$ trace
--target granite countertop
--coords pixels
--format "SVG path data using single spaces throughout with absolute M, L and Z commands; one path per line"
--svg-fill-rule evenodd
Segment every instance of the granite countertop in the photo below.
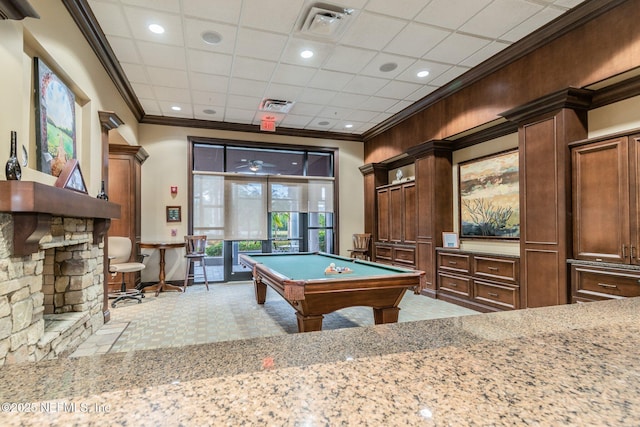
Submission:
M 257 425 L 290 426 L 361 425 L 486 426 L 513 425 L 638 426 L 640 421 L 640 298 L 634 298 L 452 318 L 309 333 L 90 357 L 60 359 L 0 368 L 1 400 L 0 425 L 137 425 L 152 426 Z

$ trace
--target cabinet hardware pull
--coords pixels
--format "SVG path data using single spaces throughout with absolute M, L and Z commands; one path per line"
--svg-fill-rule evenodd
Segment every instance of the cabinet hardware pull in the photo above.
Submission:
M 493 271 L 499 271 L 499 268 L 497 267 L 488 267 L 488 270 Z
M 500 295 L 496 294 L 498 293 L 488 292 L 488 295 L 492 297 L 497 297 Z
M 617 285 L 613 285 L 602 283 L 598 283 L 598 286 L 606 288 L 616 289 L 617 287 Z
M 453 261 L 449 261 L 449 264 L 453 265 L 457 265 L 457 262 Z
M 635 258 L 635 249 L 636 249 L 634 245 L 631 245 L 631 258 Z
M 627 249 L 626 245 L 622 245 L 622 252 L 623 258 L 627 258 L 627 253 L 626 255 Z
M 457 287 L 457 284 L 455 283 L 448 283 L 448 285 L 453 287 Z

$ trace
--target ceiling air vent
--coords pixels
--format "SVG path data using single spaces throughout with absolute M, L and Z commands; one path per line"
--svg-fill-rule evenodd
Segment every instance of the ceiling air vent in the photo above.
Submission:
M 344 33 L 351 16 L 354 12 L 354 9 L 343 8 L 325 3 L 314 3 L 309 9 L 308 13 L 302 18 L 299 33 L 303 35 L 317 38 L 330 39 L 336 39 Z
M 272 99 L 264 99 L 261 103 L 259 108 L 261 111 L 265 111 L 275 113 L 288 114 L 292 107 L 294 103 L 292 101 L 288 101 Z

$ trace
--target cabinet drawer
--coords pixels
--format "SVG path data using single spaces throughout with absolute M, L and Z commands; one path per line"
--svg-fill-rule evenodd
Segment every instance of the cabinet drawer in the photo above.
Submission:
M 478 280 L 474 280 L 474 299 L 509 309 L 515 309 L 519 308 L 519 289 L 516 287 L 512 287 L 495 283 L 486 282 Z
M 376 259 L 378 259 L 391 262 L 393 258 L 392 255 L 392 247 L 386 246 L 376 246 Z
M 475 275 L 479 277 L 511 283 L 518 283 L 518 259 L 498 258 L 478 256 L 474 256 L 474 267 Z
M 415 265 L 415 249 L 411 248 L 394 248 L 394 257 L 393 259 L 395 263 L 406 265 L 411 265 L 411 266 Z
M 438 253 L 438 267 L 443 270 L 454 271 L 460 273 L 469 273 L 470 269 L 470 256 L 465 254 L 445 253 Z
M 460 295 L 466 296 L 470 296 L 471 285 L 471 278 L 465 277 L 459 277 L 446 274 L 440 272 L 438 275 L 439 286 L 439 290 Z
M 573 266 L 574 274 L 574 296 L 594 299 L 598 297 L 610 298 L 633 297 L 640 296 L 640 272 L 637 274 L 615 271 L 598 270 L 580 266 Z

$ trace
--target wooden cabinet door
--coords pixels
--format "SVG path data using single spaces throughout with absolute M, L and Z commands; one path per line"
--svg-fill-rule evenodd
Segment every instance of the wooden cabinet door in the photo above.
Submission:
M 389 220 L 390 215 L 389 200 L 389 194 L 388 189 L 377 190 L 377 227 L 378 241 L 385 242 L 389 241 Z
M 631 247 L 630 252 L 630 262 L 633 264 L 640 264 L 640 173 L 640 134 L 629 137 L 629 150 L 630 204 L 630 243 Z
M 389 220 L 389 236 L 391 242 L 399 243 L 403 241 L 403 227 L 404 229 L 403 220 L 404 204 L 402 187 L 397 186 L 389 188 L 389 207 L 390 211 Z
M 416 214 L 416 187 L 415 183 L 404 184 L 403 189 L 403 242 L 412 244 L 416 242 L 416 231 L 417 227 Z
M 576 147 L 572 151 L 573 178 L 572 183 L 573 197 L 574 235 L 573 246 L 574 258 L 581 259 L 622 263 L 628 262 L 631 250 L 630 245 L 629 169 L 628 142 L 626 137 Z

